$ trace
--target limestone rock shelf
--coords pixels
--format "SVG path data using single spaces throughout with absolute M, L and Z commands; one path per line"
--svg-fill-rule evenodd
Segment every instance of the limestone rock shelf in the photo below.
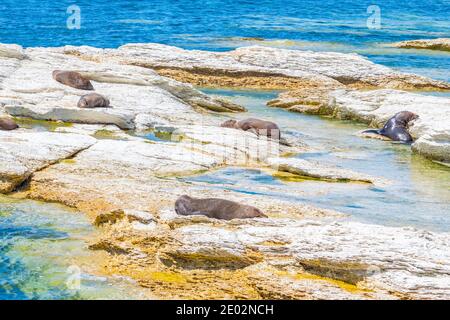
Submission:
M 317 52 L 280 49 L 256 46 L 239 48 L 229 52 L 211 52 L 195 50 L 187 50 L 159 44 L 129 44 L 116 49 L 100 49 L 89 47 L 67 47 L 52 49 L 90 61 L 107 62 L 141 66 L 153 69 L 162 75 L 201 86 L 219 86 L 249 88 L 291 90 L 272 103 L 272 106 L 280 106 L 296 112 L 316 113 L 319 106 L 324 106 L 320 110 L 339 116 L 352 107 L 344 103 L 352 103 L 353 119 L 367 122 L 375 119 L 379 122 L 402 110 L 409 110 L 418 113 L 422 118 L 413 129 L 413 134 L 418 140 L 412 150 L 438 161 L 449 162 L 448 141 L 450 121 L 442 121 L 437 125 L 435 121 L 443 116 L 447 119 L 450 98 L 438 98 L 405 92 L 399 90 L 450 90 L 450 84 L 418 75 L 399 72 L 387 67 L 376 64 L 359 55 L 328 52 Z M 375 109 L 380 113 L 384 110 L 383 116 L 376 114 Z M 374 112 L 369 117 L 367 108 Z M 335 103 L 335 99 L 346 101 Z M 344 100 L 351 96 L 352 101 Z M 393 105 L 387 108 L 388 103 Z
M 359 55 L 330 52 L 317 52 L 292 50 L 255 46 L 239 48 L 228 52 L 213 52 L 194 50 L 186 50 L 161 44 L 129 44 L 115 49 L 100 49 L 89 47 L 68 47 L 53 49 L 88 60 L 97 61 L 115 61 L 123 64 L 143 66 L 157 70 L 160 74 L 168 76 L 184 82 L 190 82 L 198 85 L 207 84 L 215 84 L 219 86 L 247 87 L 278 89 L 291 89 L 305 87 L 343 87 L 348 85 L 358 88 L 434 89 L 450 89 L 450 84 L 417 75 L 398 72 L 385 66 L 378 65 Z
M 352 117 L 377 125 L 395 111 L 407 106 L 422 117 L 411 129 L 417 140 L 414 146 L 420 153 L 447 160 L 448 100 L 379 88 L 450 89 L 448 84 L 419 76 L 399 73 L 356 55 L 304 52 L 256 47 L 241 48 L 227 53 L 189 51 L 162 45 L 125 45 L 117 49 L 98 49 L 89 47 L 33 48 L 24 49 L 14 45 L 0 45 L 0 116 L 15 116 L 21 125 L 20 130 L 0 131 L 0 192 L 8 193 L 22 186 L 15 196 L 62 203 L 86 213 L 99 228 L 99 236 L 90 243 L 91 250 L 105 250 L 110 258 L 105 263 L 103 273 L 129 276 L 161 298 L 271 298 L 300 299 L 449 298 L 450 235 L 407 228 L 396 228 L 351 222 L 342 213 L 297 202 L 212 187 L 202 182 L 188 182 L 184 177 L 231 166 L 284 172 L 326 180 L 333 185 L 338 181 L 385 184 L 383 177 L 373 177 L 344 168 L 287 157 L 308 150 L 302 143 L 285 146 L 247 132 L 219 127 L 220 122 L 245 108 L 223 100 L 211 98 L 179 80 L 199 84 L 242 86 L 250 88 L 290 88 L 272 105 L 287 108 L 308 108 L 309 112 L 328 112 L 343 117 Z M 202 216 L 180 217 L 174 212 L 174 202 L 182 193 L 197 197 L 220 197 L 256 206 L 269 215 L 267 219 L 219 221 Z M 87 92 L 65 86 L 53 80 L 51 74 L 54 69 L 66 69 L 80 72 L 91 80 L 96 90 L 111 99 L 111 108 L 87 110 L 75 107 L 79 97 Z M 166 135 L 167 139 L 145 139 L 141 133 L 149 129 Z M 354 88 L 378 88 L 374 91 L 358 91 Z

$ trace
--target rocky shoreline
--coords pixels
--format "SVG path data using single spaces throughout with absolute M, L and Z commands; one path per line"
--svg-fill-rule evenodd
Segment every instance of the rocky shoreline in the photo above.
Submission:
M 391 183 L 382 177 L 374 177 L 347 169 L 289 157 L 309 149 L 300 141 L 293 141 L 292 146 L 285 146 L 247 132 L 219 127 L 222 120 L 246 109 L 225 100 L 209 97 L 188 84 L 258 88 L 291 89 L 271 105 L 285 108 L 306 105 L 325 109 L 332 97 L 334 111 L 348 109 L 349 114 L 365 114 L 365 121 L 376 124 L 406 101 L 411 101 L 411 107 L 433 102 L 420 121 L 411 128 L 418 152 L 446 161 L 449 154 L 446 140 L 449 121 L 443 121 L 442 104 L 448 105 L 448 100 L 381 88 L 433 90 L 449 90 L 449 84 L 419 76 L 399 73 L 355 55 L 303 52 L 255 47 L 243 48 L 227 53 L 191 51 L 155 44 L 126 46 L 116 49 L 98 49 L 89 47 L 33 48 L 24 49 L 13 45 L 0 45 L 0 115 L 16 117 L 19 122 L 31 118 L 38 123 L 55 124 L 47 131 L 32 125 L 12 131 L 0 131 L 0 192 L 33 199 L 61 203 L 86 213 L 101 230 L 100 238 L 91 240 L 90 249 L 107 251 L 110 258 L 102 267 L 105 274 L 118 274 L 130 277 L 162 298 L 307 299 L 446 298 L 450 297 L 450 275 L 449 235 L 407 228 L 393 228 L 346 221 L 342 213 L 299 203 L 269 199 L 261 195 L 207 188 L 205 184 L 188 182 L 178 178 L 231 166 L 263 169 L 273 173 L 327 180 L 331 183 L 363 183 L 376 186 Z M 182 193 L 198 197 L 220 197 L 256 206 L 265 212 L 269 218 L 225 222 L 200 216 L 182 217 L 176 215 L 172 204 Z M 76 71 L 91 80 L 96 91 L 109 97 L 112 108 L 79 109 L 75 102 L 87 92 L 65 86 L 53 80 L 51 74 L 56 68 Z M 167 136 L 167 139 L 151 140 L 130 133 L 147 130 Z M 298 102 L 297 90 L 317 93 L 308 97 L 309 103 Z M 431 134 L 430 122 L 441 119 L 442 131 Z M 383 109 L 377 104 L 384 99 L 389 108 Z
M 436 39 L 427 39 L 411 40 L 403 41 L 392 44 L 394 47 L 410 49 L 424 49 L 433 50 L 446 51 L 450 51 L 450 39 L 448 38 L 438 38 Z
M 114 49 L 100 49 L 89 47 L 67 47 L 52 49 L 87 61 L 112 62 L 154 69 L 159 74 L 179 81 L 207 87 L 225 87 L 290 90 L 269 105 L 285 108 L 298 112 L 317 113 L 320 105 L 320 113 L 349 118 L 367 123 L 372 126 L 377 126 L 397 112 L 411 109 L 422 118 L 411 128 L 413 137 L 418 140 L 413 146 L 413 151 L 439 162 L 450 162 L 450 121 L 440 121 L 436 119 L 449 119 L 447 110 L 450 103 L 450 98 L 438 98 L 427 95 L 408 93 L 400 90 L 427 91 L 450 91 L 450 84 L 445 82 L 417 75 L 398 72 L 387 67 L 375 64 L 358 55 L 329 52 L 321 52 L 301 51 L 254 46 L 241 48 L 228 52 L 221 53 L 182 49 L 158 44 L 130 44 Z M 362 105 L 349 110 L 349 106 L 335 103 L 337 96 L 345 100 L 348 95 L 354 105 Z M 352 96 L 361 96 L 357 102 Z M 426 108 L 421 105 L 431 106 Z

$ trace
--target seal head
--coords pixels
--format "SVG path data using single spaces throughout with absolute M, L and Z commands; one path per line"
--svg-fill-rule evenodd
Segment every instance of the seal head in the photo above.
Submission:
M 278 140 L 281 138 L 280 134 L 280 130 L 277 124 L 273 122 L 254 118 L 248 118 L 243 120 L 238 121 L 234 120 L 228 120 L 222 123 L 221 127 L 225 127 L 239 129 L 245 131 L 249 131 L 254 133 L 259 136 L 265 136 L 274 139 Z
M 8 131 L 17 129 L 19 127 L 13 119 L 6 117 L 0 117 L 0 130 Z
M 222 123 L 221 126 L 222 127 L 232 128 L 236 129 L 238 128 L 237 125 L 238 122 L 235 120 L 229 119 L 231 120 L 228 120 Z
M 81 97 L 78 103 L 78 108 L 107 108 L 111 105 L 109 99 L 99 94 L 95 93 L 91 93 Z

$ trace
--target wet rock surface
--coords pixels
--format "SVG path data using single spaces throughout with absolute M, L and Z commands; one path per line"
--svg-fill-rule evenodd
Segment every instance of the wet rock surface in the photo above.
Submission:
M 304 90 L 294 91 L 282 94 L 276 99 L 269 102 L 268 106 L 286 108 L 291 111 L 329 115 L 341 119 L 351 119 L 366 123 L 370 126 L 376 128 L 382 128 L 385 122 L 399 111 L 410 111 L 419 115 L 419 119 L 410 125 L 409 132 L 416 141 L 412 144 L 412 149 L 420 154 L 435 160 L 449 162 L 450 158 L 449 148 L 450 142 L 450 98 L 418 94 L 397 90 L 382 89 L 369 91 L 345 90 L 325 90 L 319 91 L 313 90 L 307 101 L 305 98 L 310 90 Z
M 427 39 L 411 40 L 399 42 L 392 44 L 394 46 L 400 48 L 405 48 L 410 49 L 408 48 L 417 49 L 427 49 L 431 50 L 450 51 L 450 38 L 438 38 L 436 39 Z
M 303 176 L 320 179 L 324 179 L 347 182 L 345 181 L 363 182 L 384 185 L 382 184 L 390 183 L 386 180 L 358 173 L 348 170 L 320 163 L 315 161 L 311 161 L 295 158 L 268 158 L 268 163 L 279 171 L 287 172 Z

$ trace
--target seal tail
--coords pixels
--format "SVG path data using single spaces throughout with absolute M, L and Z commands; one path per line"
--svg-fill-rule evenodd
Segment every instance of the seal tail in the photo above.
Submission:
M 361 133 L 369 133 L 380 134 L 380 130 L 374 129 L 368 129 L 370 130 L 366 130 Z
M 280 137 L 279 142 L 280 144 L 286 146 L 291 147 L 294 145 L 285 139 Z

